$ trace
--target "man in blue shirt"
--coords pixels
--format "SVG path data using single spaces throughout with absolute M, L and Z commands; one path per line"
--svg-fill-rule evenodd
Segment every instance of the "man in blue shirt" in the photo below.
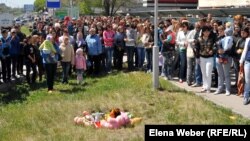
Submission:
M 1 55 L 2 53 L 1 57 L 2 71 L 3 79 L 4 83 L 9 82 L 7 81 L 11 81 L 11 67 L 10 50 L 10 44 L 11 38 L 12 37 L 8 36 L 8 31 L 5 29 L 3 29 L 2 32 L 2 37 L 0 39 L 2 43 L 2 50 Z

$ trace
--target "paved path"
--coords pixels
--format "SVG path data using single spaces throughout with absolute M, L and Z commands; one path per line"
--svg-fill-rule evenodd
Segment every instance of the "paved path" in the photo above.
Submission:
M 194 92 L 197 95 L 203 97 L 203 98 L 213 102 L 218 105 L 222 106 L 226 108 L 232 109 L 232 111 L 238 114 L 242 115 L 242 116 L 250 119 L 250 104 L 246 105 L 243 105 L 243 98 L 235 95 L 236 94 L 231 94 L 230 96 L 226 96 L 225 94 L 214 95 L 213 92 L 217 89 L 213 88 L 210 94 L 204 93 L 200 93 L 201 89 L 201 87 L 194 87 L 188 86 L 186 82 L 181 83 L 177 82 L 179 81 L 173 80 L 169 82 L 171 82 L 171 83 L 181 88 L 183 88 L 188 91 Z

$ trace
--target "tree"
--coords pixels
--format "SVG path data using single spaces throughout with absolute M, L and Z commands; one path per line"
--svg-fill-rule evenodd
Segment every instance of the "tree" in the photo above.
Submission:
M 45 6 L 46 0 L 35 0 L 34 3 L 35 11 L 39 11 L 43 10 Z
M 79 5 L 80 14 L 90 14 L 88 15 L 93 14 L 93 11 L 89 5 L 91 4 L 87 1 L 83 1 L 85 2 L 81 2 L 77 5 Z
M 102 0 L 102 4 L 104 8 L 105 15 L 110 16 L 111 16 L 115 15 L 118 10 L 122 7 L 124 6 L 128 6 L 129 4 L 133 2 L 133 0 Z

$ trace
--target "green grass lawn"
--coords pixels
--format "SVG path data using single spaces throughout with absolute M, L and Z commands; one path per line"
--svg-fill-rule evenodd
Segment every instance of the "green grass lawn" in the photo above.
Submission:
M 129 141 L 144 141 L 144 125 L 147 124 L 250 124 L 250 121 L 240 116 L 233 113 L 229 110 L 218 106 L 192 93 L 187 92 L 174 86 L 170 83 L 164 80 L 160 80 L 162 91 L 152 91 L 151 75 L 134 71 L 133 73 L 115 73 L 108 76 L 96 78 L 86 78 L 87 85 L 77 85 L 74 76 L 71 80 L 69 84 L 60 84 L 58 79 L 55 86 L 56 91 L 48 95 L 45 82 L 29 88 L 29 94 L 23 102 L 18 101 L 0 105 L 0 141 L 24 141 L 28 140 L 35 141 L 45 141 L 50 140 L 57 141 L 118 141 L 122 140 Z M 127 110 L 132 113 L 135 117 L 142 117 L 143 121 L 135 126 L 128 128 L 123 128 L 115 130 L 107 129 L 97 129 L 90 127 L 76 126 L 73 121 L 74 117 L 81 114 L 83 110 L 92 111 L 108 111 L 115 106 L 123 110 Z

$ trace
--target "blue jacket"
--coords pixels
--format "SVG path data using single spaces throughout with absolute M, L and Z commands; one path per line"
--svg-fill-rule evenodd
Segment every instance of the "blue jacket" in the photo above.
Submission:
M 2 42 L 2 46 L 1 57 L 6 57 L 10 56 L 10 48 L 11 44 L 10 46 L 11 38 L 9 35 L 5 40 L 3 37 L 0 38 Z
M 116 33 L 114 37 L 114 46 L 116 47 L 120 46 L 118 47 L 123 47 L 124 48 L 125 47 L 125 43 L 124 38 L 125 38 L 125 34 L 121 33 Z
M 11 43 L 10 50 L 10 55 L 17 55 L 21 53 L 21 51 L 20 40 L 18 36 L 17 36 L 13 39 L 11 39 L 10 45 Z
M 86 38 L 86 40 L 88 48 L 88 55 L 98 55 L 102 53 L 102 45 L 100 39 L 98 35 L 88 35 Z

